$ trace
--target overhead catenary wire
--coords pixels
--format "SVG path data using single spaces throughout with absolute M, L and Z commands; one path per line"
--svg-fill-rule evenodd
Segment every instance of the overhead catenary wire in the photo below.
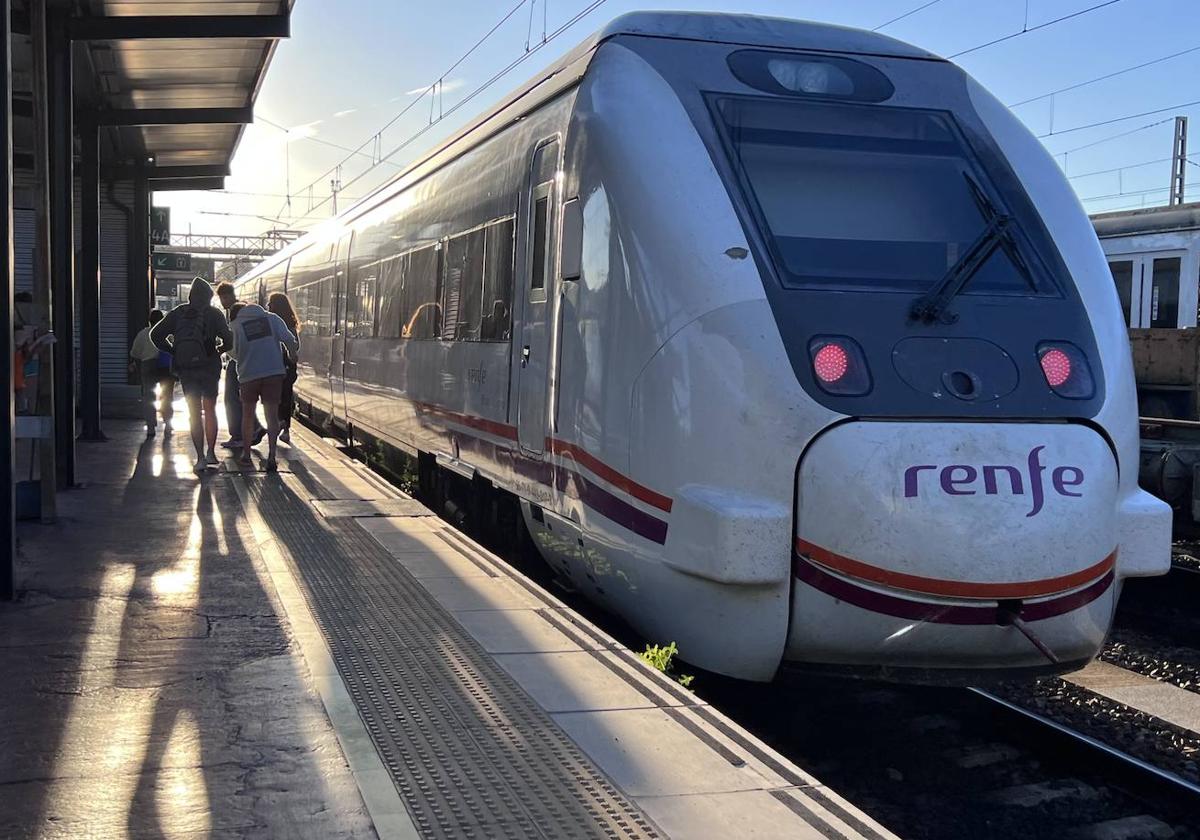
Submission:
M 1171 192 L 1171 187 L 1162 187 L 1160 188 L 1151 188 L 1143 190 L 1132 190 L 1088 197 L 1081 197 L 1080 201 L 1085 203 L 1119 198 L 1133 196 L 1145 196 L 1162 193 L 1167 193 Z M 1191 190 L 1196 188 L 1200 188 L 1200 183 L 1188 184 L 1186 190 Z
M 1014 108 L 1087 86 L 1154 65 L 1195 52 L 1200 51 L 1200 46 L 1197 46 L 1154 59 L 1129 67 L 1102 75 L 1013 103 L 1009 103 L 1007 107 Z
M 444 71 L 441 75 L 395 115 L 388 122 L 352 151 L 352 153 L 325 171 L 299 190 L 301 194 L 323 183 L 341 167 L 360 154 L 379 137 L 407 114 L 428 95 L 438 89 L 442 81 L 456 70 L 522 8 L 531 0 L 520 0 L 512 7 L 479 39 Z M 382 161 L 373 159 L 371 169 Z
M 978 51 L 995 45 L 1060 23 L 1118 3 L 1124 0 L 1104 0 L 1106 1 L 1042 23 L 1031 27 L 1026 26 L 1019 31 L 992 40 L 949 55 L 948 58 L 952 59 Z
M 1125 130 L 1076 147 L 1055 153 L 1055 155 L 1069 155 L 1079 151 L 1091 148 L 1108 142 L 1135 134 L 1167 123 L 1172 122 L 1173 118 L 1162 119 L 1133 129 Z
M 1161 163 L 1170 162 L 1172 158 L 1164 158 L 1116 167 L 1107 169 L 1075 174 L 1068 176 L 1071 180 L 1092 176 L 1122 172 L 1128 170 Z
M 1040 139 L 1071 133 L 1087 129 L 1109 125 L 1132 119 L 1194 107 L 1200 104 L 1200 99 L 1188 102 L 1166 107 L 1103 120 L 1059 130 L 1055 130 L 1036 136 Z
M 386 154 L 380 160 L 388 160 L 410 145 L 444 120 L 466 105 L 496 82 L 534 55 L 537 51 L 549 44 L 603 4 L 608 0 L 593 0 L 589 4 L 548 35 L 540 44 L 533 45 L 525 52 L 474 89 L 466 96 L 438 117 L 406 139 Z M 343 185 L 343 189 L 347 189 L 368 175 L 378 164 L 372 164 Z M 319 209 L 331 200 L 331 196 L 314 203 L 302 219 Z
M 898 22 L 918 13 L 938 3 L 942 2 L 942 0 L 930 0 L 919 6 L 874 27 L 872 31 L 879 31 Z
M 362 151 L 362 147 L 355 149 L 321 138 L 311 135 L 299 135 L 297 139 L 322 145 L 346 152 L 351 156 L 355 156 L 370 157 L 370 154 Z M 256 115 L 256 120 L 264 124 L 282 131 L 290 135 L 293 130 L 269 119 L 260 115 Z

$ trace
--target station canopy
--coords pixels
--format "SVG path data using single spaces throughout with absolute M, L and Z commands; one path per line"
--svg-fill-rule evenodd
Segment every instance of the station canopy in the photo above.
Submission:
M 153 166 L 159 179 L 172 179 L 175 188 L 212 186 L 227 173 L 279 38 L 288 36 L 292 0 L 212 0 L 203 3 L 184 0 L 81 0 L 71 24 L 73 40 L 86 45 L 94 86 L 95 105 L 104 133 L 105 159 Z

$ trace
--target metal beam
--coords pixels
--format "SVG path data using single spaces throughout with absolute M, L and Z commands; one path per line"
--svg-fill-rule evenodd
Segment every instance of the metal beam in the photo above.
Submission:
M 33 149 L 29 165 L 34 174 L 35 239 L 33 249 L 33 294 L 38 330 L 47 331 L 52 327 L 51 314 L 53 310 L 53 280 L 49 217 L 50 197 L 49 173 L 50 163 L 48 72 L 48 30 L 45 0 L 29 0 L 33 115 L 32 119 Z M 57 452 L 52 440 L 37 445 L 41 521 L 44 525 L 57 522 Z M 37 415 L 53 418 L 55 393 L 54 348 L 45 346 L 38 355 L 38 376 L 33 401 Z
M 225 188 L 225 177 L 212 177 L 210 178 L 194 178 L 158 179 L 150 181 L 150 186 L 153 192 L 200 190 L 221 190 Z
M 144 177 L 153 180 L 164 180 L 186 178 L 218 178 L 230 175 L 230 168 L 228 164 L 214 164 L 216 165 L 120 166 L 106 168 L 105 173 L 108 177 L 117 178 L 131 178 Z
M 54 13 L 47 15 L 47 63 L 50 143 L 49 166 L 50 203 L 48 208 L 52 277 L 52 323 L 57 342 L 54 349 L 54 433 L 58 488 L 67 489 L 75 485 L 75 419 L 74 307 L 73 174 L 73 98 L 71 42 L 67 37 L 67 18 Z
M 94 118 L 97 124 L 103 126 L 197 125 L 202 124 L 248 124 L 253 122 L 253 110 L 250 106 L 241 108 L 154 108 L 101 110 L 94 113 Z
M 0 157 L 0 283 L 0 332 L 4 335 L 2 349 L 5 360 L 15 358 L 14 333 L 13 215 L 12 204 L 12 118 L 10 0 L 0 0 Z M 13 376 L 14 366 L 6 363 L 0 366 L 0 443 L 4 465 L 0 475 L 0 599 L 11 600 L 15 593 L 16 534 L 15 465 L 15 401 Z
M 290 34 L 289 15 L 212 15 L 150 16 L 72 17 L 68 29 L 70 39 L 83 41 L 112 40 L 226 38 L 257 39 L 270 39 L 287 38 Z
M 133 214 L 130 236 L 131 246 L 129 261 L 131 268 L 130 280 L 137 291 L 144 299 L 145 305 L 130 310 L 138 315 L 146 315 L 140 323 L 145 323 L 150 311 L 155 306 L 155 294 L 150 263 L 151 244 L 150 239 L 150 215 L 151 199 L 149 183 L 145 176 L 135 178 Z
M 100 362 L 100 193 L 99 128 L 92 122 L 79 122 L 79 131 L 81 142 L 80 212 L 81 233 L 76 285 L 79 294 L 80 374 L 80 410 L 82 422 L 81 439 L 95 441 L 105 440 L 101 427 Z

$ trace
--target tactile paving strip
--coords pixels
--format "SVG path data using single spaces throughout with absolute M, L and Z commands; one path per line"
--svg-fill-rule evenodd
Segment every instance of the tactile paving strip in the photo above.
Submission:
M 424 505 L 412 499 L 399 498 L 380 500 L 314 500 L 313 505 L 324 518 L 343 518 L 393 516 L 434 516 L 433 512 Z
M 314 614 L 326 636 L 335 661 L 380 754 L 424 838 L 547 838 L 646 838 L 659 836 L 643 814 L 623 796 L 574 744 L 422 587 L 352 520 L 315 518 L 307 501 L 292 491 L 294 478 L 248 482 L 249 490 L 294 568 Z

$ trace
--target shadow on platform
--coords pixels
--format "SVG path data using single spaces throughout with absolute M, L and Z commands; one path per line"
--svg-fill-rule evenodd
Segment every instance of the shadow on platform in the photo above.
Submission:
M 219 474 L 194 477 L 187 434 L 144 441 L 140 424 L 114 421 L 107 426 L 109 442 L 79 445 L 79 475 L 88 485 L 60 496 L 60 521 L 56 526 L 24 525 L 20 528 L 19 601 L 0 606 L 0 662 L 7 684 L 0 698 L 0 836 L 11 838 L 104 837 L 175 838 L 222 837 L 374 837 L 359 794 L 287 629 L 279 617 L 263 563 L 253 548 L 231 477 Z

